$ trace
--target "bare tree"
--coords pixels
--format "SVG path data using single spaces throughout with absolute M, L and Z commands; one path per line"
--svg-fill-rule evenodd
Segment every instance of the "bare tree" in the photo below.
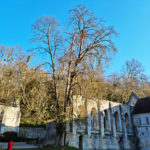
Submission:
M 122 92 L 123 102 L 127 101 L 129 96 L 133 90 L 135 92 L 140 96 L 143 90 L 143 89 L 140 88 L 145 84 L 143 84 L 143 80 L 145 83 L 146 79 L 146 76 L 144 74 L 144 69 L 142 65 L 138 60 L 132 59 L 133 60 L 128 60 L 126 61 L 122 71 Z
M 45 53 L 48 57 L 47 59 L 46 57 L 43 64 L 40 64 L 40 66 L 47 65 L 49 66 L 50 71 L 52 74 L 53 83 L 54 89 L 54 96 L 56 101 L 56 105 L 58 108 L 58 87 L 56 67 L 57 65 L 57 60 L 56 60 L 59 55 L 60 55 L 59 50 L 60 52 L 61 42 L 62 39 L 60 35 L 59 25 L 54 17 L 49 16 L 45 16 L 38 19 L 34 25 L 33 23 L 33 33 L 34 33 L 33 37 L 32 42 L 36 43 L 36 45 L 34 49 L 34 51 L 39 52 Z
M 144 69 L 142 65 L 138 60 L 132 59 L 133 60 L 128 60 L 126 61 L 122 72 L 123 72 L 124 75 L 129 79 L 137 79 L 141 77 L 144 71 Z
M 69 26 L 67 33 L 68 49 L 66 50 L 65 57 L 65 62 L 67 62 L 67 70 L 66 85 L 65 98 L 64 111 L 66 111 L 66 106 L 70 104 L 71 102 L 71 91 L 74 85 L 79 84 L 74 80 L 81 74 L 85 74 L 87 69 L 90 64 L 90 60 L 92 59 L 95 68 L 100 68 L 104 62 L 107 62 L 111 57 L 114 52 L 116 52 L 116 49 L 112 40 L 112 37 L 115 33 L 113 27 L 108 27 L 103 24 L 103 21 L 93 16 L 93 14 L 87 9 L 83 6 L 78 6 L 75 8 L 70 10 L 71 15 L 70 19 Z

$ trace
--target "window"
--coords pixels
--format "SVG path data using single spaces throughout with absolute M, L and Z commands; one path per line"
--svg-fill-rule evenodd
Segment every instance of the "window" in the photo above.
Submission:
M 136 123 L 137 125 L 141 125 L 141 119 L 140 118 L 136 118 Z
M 150 118 L 146 117 L 146 122 L 148 126 L 149 123 L 149 119 Z

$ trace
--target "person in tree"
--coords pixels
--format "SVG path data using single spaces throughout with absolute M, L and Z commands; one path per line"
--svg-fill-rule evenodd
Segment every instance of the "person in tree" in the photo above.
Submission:
M 12 148 L 14 145 L 13 141 L 11 140 L 8 144 L 8 149 L 6 150 L 12 150 Z

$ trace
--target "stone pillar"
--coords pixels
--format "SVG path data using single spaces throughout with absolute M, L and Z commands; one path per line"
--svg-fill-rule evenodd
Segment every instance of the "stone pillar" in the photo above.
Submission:
M 66 122 L 66 132 L 70 132 L 70 121 L 69 118 Z
M 100 127 L 101 133 L 101 140 L 100 138 L 101 142 L 100 140 L 101 145 L 100 145 L 99 149 L 104 150 L 106 150 L 107 145 L 106 147 L 106 143 L 105 139 L 106 141 L 105 136 L 104 123 L 104 112 L 102 112 L 104 111 L 100 112 L 100 123 L 101 129 Z
M 124 145 L 123 143 L 124 146 L 124 149 L 131 149 L 130 145 L 127 134 L 127 130 L 125 122 L 125 115 L 124 114 L 122 115 L 123 121 L 123 135 L 124 133 L 123 141 Z
M 87 132 L 90 137 L 91 133 L 91 115 L 89 113 L 87 120 L 88 124 L 87 128 Z
M 99 113 L 97 111 L 96 118 L 96 129 L 99 130 Z
M 113 135 L 114 139 L 113 140 L 114 144 L 113 142 L 114 148 L 116 150 L 120 150 L 120 148 L 117 138 L 116 126 L 115 121 L 116 117 L 115 119 L 114 113 L 112 113 L 112 121 L 113 127 L 112 125 L 113 131 Z
M 111 112 L 109 107 L 108 112 L 108 131 L 111 131 Z
M 119 131 L 122 131 L 122 122 L 120 109 L 118 113 L 119 117 Z
M 101 137 L 101 145 L 99 146 L 99 150 L 107 150 L 106 139 L 103 137 Z
M 127 131 L 125 123 L 125 118 L 124 114 L 122 115 L 123 121 L 123 133 L 126 140 L 127 138 Z
M 76 123 L 74 119 L 73 120 L 73 124 L 72 127 L 73 125 L 72 130 L 73 134 L 77 135 L 76 134 Z
M 101 121 L 101 133 L 102 139 L 105 135 L 104 128 L 104 114 L 105 113 L 101 112 L 101 117 L 100 115 Z
M 130 129 L 132 132 L 133 128 L 133 125 L 131 115 L 131 109 L 129 109 L 128 114 L 129 119 L 128 117 L 129 121 L 128 119 L 129 122 Z
M 113 129 L 113 135 L 116 140 L 116 127 L 114 114 L 113 112 L 112 117 Z

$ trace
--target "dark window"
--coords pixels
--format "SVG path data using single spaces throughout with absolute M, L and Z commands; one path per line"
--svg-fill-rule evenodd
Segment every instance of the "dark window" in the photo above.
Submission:
M 149 123 L 149 119 L 150 118 L 146 117 L 146 122 L 148 126 Z
M 83 136 L 81 134 L 79 137 L 79 149 L 82 149 L 83 147 Z
M 125 113 L 125 123 L 127 131 L 129 131 L 130 127 L 129 122 L 129 118 L 127 113 Z
M 105 116 L 104 119 L 104 129 L 107 129 L 108 125 L 108 114 L 107 110 L 104 110 L 105 115 L 103 116 Z

